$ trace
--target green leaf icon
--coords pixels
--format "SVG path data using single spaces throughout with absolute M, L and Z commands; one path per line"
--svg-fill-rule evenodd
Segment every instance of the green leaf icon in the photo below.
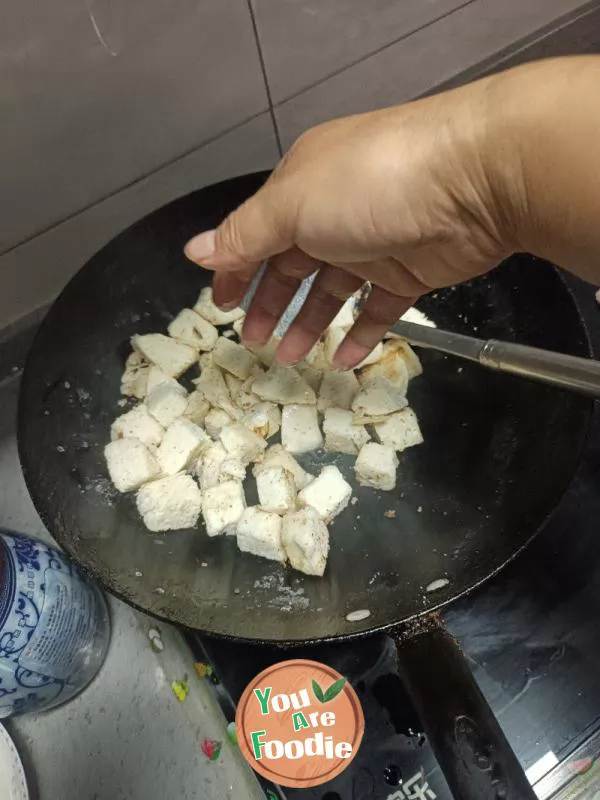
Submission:
M 312 682 L 312 686 L 313 692 L 316 698 L 319 702 L 324 703 L 325 699 L 323 691 L 317 681 L 313 679 Z
M 346 678 L 343 677 L 336 681 L 325 691 L 324 696 L 324 700 L 321 702 L 328 702 L 334 699 L 343 689 L 346 683 Z

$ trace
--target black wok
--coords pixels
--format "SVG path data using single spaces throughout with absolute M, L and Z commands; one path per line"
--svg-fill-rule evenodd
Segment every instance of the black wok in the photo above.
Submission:
M 498 374 L 431 352 L 423 352 L 424 375 L 411 382 L 409 399 L 421 422 L 426 444 L 401 454 L 397 491 L 389 493 L 356 488 L 357 503 L 344 511 L 331 527 L 331 554 L 324 579 L 311 578 L 237 551 L 232 537 L 208 538 L 201 528 L 155 536 L 144 530 L 132 496 L 120 496 L 109 486 L 103 456 L 111 421 L 120 411 L 119 382 L 132 333 L 163 331 L 177 310 L 192 304 L 211 276 L 186 260 L 181 247 L 191 235 L 214 226 L 262 183 L 266 175 L 258 173 L 203 189 L 151 214 L 118 236 L 80 270 L 53 305 L 34 342 L 23 377 L 19 414 L 19 451 L 27 485 L 40 516 L 54 537 L 88 573 L 125 601 L 162 619 L 219 636 L 292 643 L 352 636 L 415 620 L 468 591 L 498 571 L 528 543 L 552 512 L 572 478 L 586 436 L 592 403 L 588 399 L 516 378 Z M 505 339 L 582 356 L 591 355 L 586 331 L 573 300 L 556 268 L 525 255 L 513 257 L 489 276 L 424 298 L 417 304 L 442 327 L 487 338 Z M 500 729 L 473 707 L 458 727 L 459 710 L 452 708 L 443 727 L 451 723 L 449 758 L 472 789 L 478 768 L 487 782 L 472 796 L 449 775 L 456 797 L 530 797 L 522 773 L 510 778 L 516 763 L 499 737 L 492 749 L 509 794 L 487 794 L 498 786 L 490 771 L 473 765 L 474 753 Z M 448 696 L 438 672 L 449 672 L 456 654 L 448 637 L 430 621 L 403 628 L 406 680 L 427 679 L 428 665 L 434 664 L 427 691 L 411 686 L 425 701 L 436 692 L 438 711 Z M 304 463 L 312 471 L 331 459 L 312 454 Z M 371 614 L 359 623 L 348 623 L 346 615 L 363 608 Z M 352 458 L 338 457 L 335 463 L 350 478 Z M 431 593 L 425 588 L 440 577 L 448 580 L 446 587 Z M 441 744 L 444 731 L 438 731 L 438 756 L 448 761 Z M 457 756 L 458 743 L 467 741 L 468 756 Z M 440 656 L 449 660 L 440 671 Z

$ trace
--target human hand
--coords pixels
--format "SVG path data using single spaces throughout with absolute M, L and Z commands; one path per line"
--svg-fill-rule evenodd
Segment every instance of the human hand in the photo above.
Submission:
M 224 307 L 238 306 L 262 261 L 269 262 L 248 311 L 242 333 L 246 344 L 261 344 L 267 341 L 303 279 L 318 270 L 318 274 L 302 308 L 280 344 L 277 355 L 280 362 L 294 364 L 307 354 L 347 298 L 369 280 L 374 286 L 362 312 L 336 354 L 336 365 L 347 369 L 360 362 L 408 307 L 421 295 L 433 289 L 457 283 L 488 271 L 512 250 L 507 232 L 503 230 L 484 156 L 486 151 L 487 79 L 464 88 L 399 107 L 332 121 L 309 131 L 299 139 L 260 191 L 231 214 L 215 231 L 201 234 L 186 244 L 187 257 L 215 271 L 213 285 L 214 301 Z

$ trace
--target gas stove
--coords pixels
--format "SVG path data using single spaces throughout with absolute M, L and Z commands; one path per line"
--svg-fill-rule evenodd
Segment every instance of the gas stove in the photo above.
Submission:
M 540 798 L 600 798 L 600 707 L 600 428 L 600 415 L 596 407 L 587 448 L 575 480 L 549 524 L 521 557 L 478 590 L 449 607 L 444 616 L 445 625 L 461 644 L 476 679 Z M 394 642 L 383 633 L 350 642 L 323 644 L 290 649 L 233 643 L 190 633 L 190 643 L 198 659 L 210 662 L 221 681 L 213 687 L 228 719 L 234 719 L 236 701 L 252 678 L 270 664 L 291 658 L 307 658 L 328 664 L 347 677 L 358 693 L 365 715 L 365 735 L 359 751 L 349 768 L 328 784 L 309 790 L 287 789 L 264 783 L 266 797 L 307 800 L 451 800 L 451 795 L 413 706 L 397 674 Z M 568 281 L 588 324 L 596 356 L 600 356 L 600 313 L 591 288 L 577 280 Z

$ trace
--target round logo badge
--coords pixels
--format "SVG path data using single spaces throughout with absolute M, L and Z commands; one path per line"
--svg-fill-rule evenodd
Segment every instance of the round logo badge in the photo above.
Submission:
M 356 692 L 343 676 L 330 667 L 310 660 L 290 660 L 273 665 L 256 676 L 243 693 L 237 708 L 236 729 L 240 750 L 253 769 L 270 780 L 285 787 L 306 788 L 320 785 L 332 779 L 344 770 L 356 755 L 364 732 L 364 715 Z

